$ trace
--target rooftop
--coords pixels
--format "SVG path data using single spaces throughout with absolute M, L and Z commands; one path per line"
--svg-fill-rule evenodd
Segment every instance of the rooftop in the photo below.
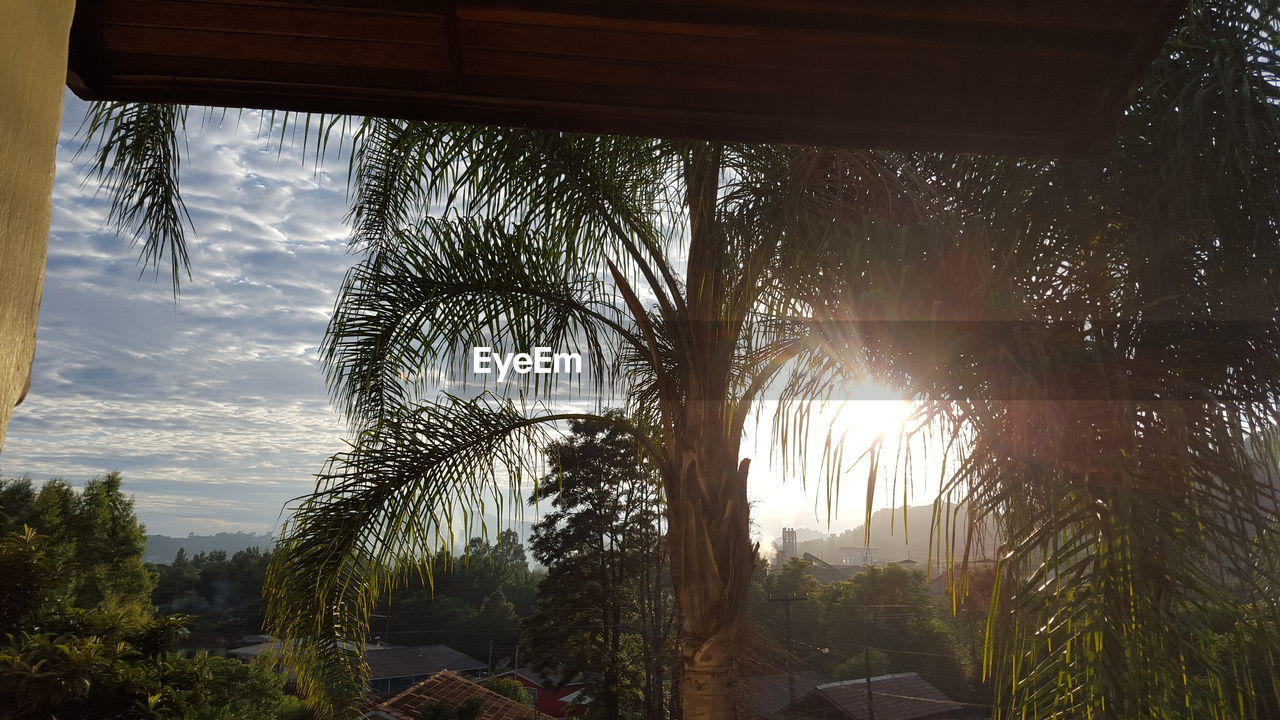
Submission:
M 830 683 L 819 685 L 808 694 L 798 700 L 792 708 L 805 709 L 820 704 L 850 720 L 919 720 L 950 717 L 964 709 L 963 705 L 950 699 L 917 673 L 899 673 Z M 869 712 L 867 690 L 868 682 L 871 687 L 871 708 L 875 714 Z
M 365 649 L 365 659 L 370 669 L 370 680 L 429 675 L 444 670 L 466 672 L 487 668 L 487 664 L 446 645 L 437 644 L 424 646 L 368 645 Z M 261 654 L 277 651 L 280 642 L 274 640 L 229 650 L 228 654 L 239 658 L 251 658 Z
M 379 705 L 365 717 L 382 718 L 393 720 L 415 720 L 423 710 L 437 702 L 456 708 L 474 698 L 482 702 L 483 708 L 477 720 L 548 720 L 549 716 L 540 713 L 528 706 L 493 692 L 471 681 L 450 672 L 442 671 L 412 686 Z

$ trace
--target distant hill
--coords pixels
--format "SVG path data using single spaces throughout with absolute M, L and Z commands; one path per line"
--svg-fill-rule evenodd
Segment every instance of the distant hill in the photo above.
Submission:
M 191 556 L 201 552 L 224 551 L 229 555 L 253 547 L 257 547 L 265 551 L 273 545 L 274 537 L 269 534 L 257 534 L 242 532 L 228 533 L 224 532 L 213 535 L 198 535 L 190 534 L 184 538 L 178 538 L 161 535 L 147 535 L 144 561 L 156 563 L 171 563 L 179 549 L 184 549 L 187 555 Z
M 941 528 L 932 532 L 934 505 L 903 508 L 877 510 L 871 517 L 869 543 L 866 536 L 865 525 L 838 534 L 827 534 L 805 528 L 797 528 L 798 553 L 802 555 L 807 552 L 833 564 L 862 564 L 869 545 L 872 558 L 876 563 L 895 562 L 910 559 L 923 564 L 932 556 L 935 562 L 948 553 L 948 538 L 958 559 L 962 554 L 968 520 L 966 512 L 962 509 L 952 517 L 950 533 Z M 970 559 L 986 559 L 994 557 L 997 542 L 990 531 L 979 534 L 970 552 Z M 774 544 L 775 555 L 781 544 L 777 540 Z M 955 506 L 947 506 L 949 513 Z
M 220 550 L 231 554 L 254 546 L 266 551 L 274 545 L 275 539 L 271 534 L 256 534 L 244 532 L 228 533 L 224 532 L 213 535 L 201 535 L 189 534 L 186 538 L 161 535 L 148 535 L 144 561 L 149 562 L 167 564 L 172 562 L 178 550 L 183 547 L 189 557 L 198 553 Z M 501 519 L 491 514 L 480 515 L 468 536 L 481 536 L 492 542 L 500 530 L 508 529 L 515 530 L 523 543 L 527 546 L 532 530 L 535 513 L 533 507 L 525 511 L 524 519 L 505 518 Z M 459 528 L 458 542 L 460 550 L 466 539 Z M 543 506 L 544 512 L 550 509 L 549 503 Z

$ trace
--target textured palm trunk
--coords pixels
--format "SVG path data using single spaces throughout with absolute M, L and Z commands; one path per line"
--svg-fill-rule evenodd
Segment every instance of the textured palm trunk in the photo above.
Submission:
M 724 314 L 731 305 L 726 280 L 727 248 L 715 220 L 720 167 L 719 148 L 701 143 L 693 147 L 685 168 L 690 225 L 690 240 L 686 287 L 688 291 L 684 351 L 684 405 L 677 411 L 664 480 L 668 493 L 668 533 L 672 562 L 672 584 L 680 619 L 680 689 L 683 720 L 726 719 L 736 718 L 736 661 L 742 646 L 745 623 L 745 606 L 754 560 L 749 538 L 746 486 L 748 462 L 739 463 L 739 443 L 731 416 L 736 409 L 730 400 L 730 372 L 736 344 L 736 323 Z
M 681 693 L 685 719 L 735 718 L 735 663 L 741 649 L 745 622 L 745 603 L 754 558 L 749 543 L 745 461 L 738 468 L 735 454 L 727 454 L 723 446 L 710 450 L 692 443 L 681 443 L 679 495 L 671 505 L 670 537 L 672 544 L 674 593 L 681 613 Z

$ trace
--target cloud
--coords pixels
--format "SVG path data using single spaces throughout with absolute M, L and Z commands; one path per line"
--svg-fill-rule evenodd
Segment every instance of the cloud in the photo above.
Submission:
M 0 465 L 7 476 L 59 477 L 78 483 L 112 469 L 120 470 L 150 531 L 182 534 L 226 529 L 267 530 L 274 526 L 286 501 L 309 490 L 328 456 L 343 449 L 344 425 L 329 405 L 316 355 L 342 275 L 351 263 L 343 220 L 346 207 L 344 176 L 306 166 L 257 136 L 257 113 L 245 113 L 240 122 L 202 129 L 193 121 L 182 179 L 184 197 L 197 229 L 191 245 L 192 276 L 175 304 L 166 276 L 140 272 L 131 242 L 104 230 L 107 201 L 85 177 L 83 159 L 75 161 L 77 131 L 87 105 L 68 95 L 58 153 L 53 220 L 32 388 L 26 402 L 16 410 Z

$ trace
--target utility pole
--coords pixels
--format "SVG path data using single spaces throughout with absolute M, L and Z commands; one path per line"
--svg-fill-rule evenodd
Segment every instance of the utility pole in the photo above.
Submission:
M 780 602 L 784 604 L 784 614 L 787 639 L 787 664 L 789 704 L 794 704 L 796 699 L 795 692 L 793 661 L 794 655 L 793 636 L 791 622 L 791 603 L 808 600 L 807 596 L 789 596 L 769 599 L 773 602 Z

